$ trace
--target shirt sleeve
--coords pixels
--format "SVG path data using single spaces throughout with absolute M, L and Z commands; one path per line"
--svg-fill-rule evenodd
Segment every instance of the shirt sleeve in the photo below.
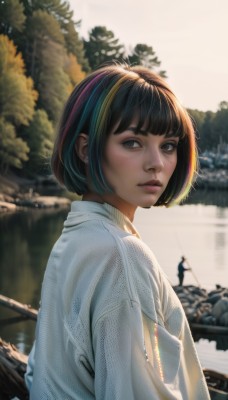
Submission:
M 143 317 L 139 305 L 135 301 L 126 300 L 119 306 L 111 310 L 98 320 L 94 329 L 93 341 L 95 361 L 95 398 L 98 400 L 120 400 L 124 399 L 135 400 L 156 400 L 162 398 L 175 400 L 181 398 L 177 392 L 173 393 L 165 384 L 148 359 L 148 355 L 145 348 L 144 339 Z
M 32 349 L 29 355 L 28 360 L 26 372 L 24 377 L 26 386 L 29 391 L 30 391 L 32 385 L 33 377 L 33 373 L 35 361 L 34 357 L 35 353 L 35 341 L 32 348 Z

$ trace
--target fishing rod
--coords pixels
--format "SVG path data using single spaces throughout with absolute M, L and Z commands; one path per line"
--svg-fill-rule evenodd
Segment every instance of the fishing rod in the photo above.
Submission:
M 192 275 L 196 282 L 199 288 L 200 286 L 201 288 L 201 285 L 195 273 L 194 272 L 194 271 L 187 258 L 185 257 L 184 256 L 187 265 L 188 265 L 190 272 L 191 270 Z M 175 232 L 176 239 L 180 249 L 183 255 L 183 249 L 180 242 L 177 232 Z
M 185 257 L 186 264 L 187 264 L 190 269 L 191 272 L 193 276 L 199 287 L 201 287 L 201 285 L 194 272 L 187 258 Z

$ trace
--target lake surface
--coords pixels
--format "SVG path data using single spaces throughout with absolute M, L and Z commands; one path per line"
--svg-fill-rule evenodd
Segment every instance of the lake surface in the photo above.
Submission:
M 177 265 L 181 256 L 185 254 L 193 272 L 186 272 L 184 284 L 199 284 L 208 289 L 214 288 L 216 283 L 228 288 L 228 194 L 223 190 L 222 192 L 195 192 L 185 205 L 173 207 L 169 209 L 162 208 L 140 209 L 136 212 L 135 224 L 142 238 L 153 251 L 172 284 L 177 284 Z M 51 248 L 61 232 L 63 223 L 67 214 L 67 210 L 29 210 L 10 214 L 0 214 L 0 293 L 38 309 L 41 285 L 46 264 Z M 12 311 L 0 306 L 0 337 L 17 345 L 21 351 L 28 353 L 31 347 L 34 335 L 35 322 L 30 320 L 24 320 Z M 228 374 L 228 351 L 216 350 L 216 343 L 201 339 L 196 345 L 202 365 Z

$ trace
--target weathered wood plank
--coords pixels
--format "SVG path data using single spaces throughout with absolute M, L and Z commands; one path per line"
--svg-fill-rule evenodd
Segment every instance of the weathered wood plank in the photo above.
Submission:
M 0 295 L 0 304 L 17 312 L 25 316 L 34 320 L 37 320 L 37 316 L 38 312 L 35 308 L 34 310 L 30 305 L 23 304 L 19 302 L 7 297 L 3 295 Z
M 27 362 L 28 357 L 25 355 L 19 352 L 15 346 L 5 342 L 0 338 L 0 399 L 5 400 L 11 399 L 15 397 L 21 400 L 28 400 L 29 398 L 27 389 L 25 385 L 24 376 L 26 370 Z

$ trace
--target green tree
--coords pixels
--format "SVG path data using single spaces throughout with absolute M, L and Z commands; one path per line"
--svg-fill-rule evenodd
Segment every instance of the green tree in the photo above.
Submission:
M 51 15 L 58 21 L 62 24 L 68 23 L 72 19 L 73 15 L 73 11 L 71 9 L 70 11 L 70 6 L 69 1 L 57 0 L 33 0 L 31 4 L 32 6 L 32 10 L 34 11 L 41 10 Z M 23 0 L 23 2 L 28 3 L 28 0 Z
M 65 40 L 65 45 L 68 53 L 72 53 L 77 59 L 78 63 L 82 66 L 83 71 L 87 73 L 90 71 L 90 68 L 88 60 L 86 57 L 85 53 L 84 44 L 82 40 L 79 37 L 78 33 L 76 29 L 78 23 L 74 23 L 73 21 L 70 21 L 62 27 Z
M 30 172 L 34 173 L 35 172 L 46 172 L 47 159 L 49 159 L 51 152 L 53 148 L 54 135 L 54 131 L 53 126 L 48 117 L 47 113 L 43 110 L 37 110 L 34 115 L 33 119 L 28 127 L 23 128 L 23 137 L 29 145 L 30 150 L 29 159 L 27 163 L 27 166 Z
M 111 30 L 107 30 L 107 28 L 103 26 L 95 26 L 89 33 L 89 41 L 84 40 L 85 54 L 89 62 L 90 67 L 93 71 L 97 67 L 104 63 L 109 62 L 113 60 L 123 60 L 124 56 L 124 46 L 119 43 L 119 39 L 115 38 L 114 34 Z
M 73 22 L 73 11 L 70 10 L 70 6 L 69 2 L 60 0 L 33 0 L 31 3 L 27 0 L 21 0 L 23 3 L 25 11 L 27 17 L 31 17 L 34 12 L 41 11 L 51 16 L 55 19 L 59 26 L 65 42 L 64 45 L 68 53 L 72 53 L 76 56 L 78 61 L 82 66 L 84 71 L 87 72 L 89 71 L 89 66 L 88 61 L 85 57 L 84 45 L 82 39 L 80 39 L 77 31 L 77 27 L 79 24 L 79 22 Z M 25 49 L 25 40 L 21 40 L 16 38 L 17 42 L 20 46 L 21 49 Z M 28 36 L 28 32 L 26 32 L 26 37 Z
M 228 103 L 226 102 L 221 102 L 219 108 L 214 117 L 212 127 L 214 135 L 216 138 L 216 143 L 217 145 L 222 142 L 224 143 L 228 143 Z
M 156 69 L 160 66 L 161 62 L 158 59 L 155 52 L 152 47 L 145 44 L 137 44 L 134 48 L 132 52 L 128 57 L 130 64 L 135 65 L 140 65 L 150 69 Z M 166 72 L 164 71 L 160 71 L 160 76 L 161 74 L 164 78 L 166 76 Z
M 228 101 L 222 101 L 219 103 L 218 110 L 228 109 Z
M 189 109 L 187 110 L 191 117 L 195 130 L 198 141 L 199 151 L 201 151 L 204 146 L 202 135 L 202 129 L 205 119 L 205 112 L 197 110 L 198 109 Z
M 26 17 L 24 13 L 24 7 L 22 3 L 18 0 L 2 0 L 0 3 L 0 34 L 5 34 L 11 37 L 14 32 L 15 31 L 20 32 L 23 30 Z
M 218 143 L 219 138 L 216 137 L 213 127 L 213 121 L 215 117 L 215 113 L 211 111 L 206 111 L 205 114 L 204 122 L 203 122 L 200 133 L 200 150 L 204 151 L 205 150 L 211 150 L 215 149 Z
M 38 107 L 47 111 L 49 118 L 55 122 L 58 120 L 60 112 L 68 95 L 68 90 L 70 82 L 68 77 L 64 70 L 64 65 L 66 54 L 64 47 L 64 38 L 59 25 L 55 18 L 44 11 L 39 10 L 34 12 L 32 16 L 27 19 L 27 29 L 29 40 L 29 52 L 27 52 L 27 62 L 29 66 L 29 71 L 36 84 L 36 87 L 39 93 Z
M 9 167 L 22 168 L 24 162 L 28 160 L 29 148 L 25 141 L 17 137 L 15 128 L 12 124 L 8 122 L 2 117 L 0 117 L 0 170 L 4 172 L 8 171 Z

